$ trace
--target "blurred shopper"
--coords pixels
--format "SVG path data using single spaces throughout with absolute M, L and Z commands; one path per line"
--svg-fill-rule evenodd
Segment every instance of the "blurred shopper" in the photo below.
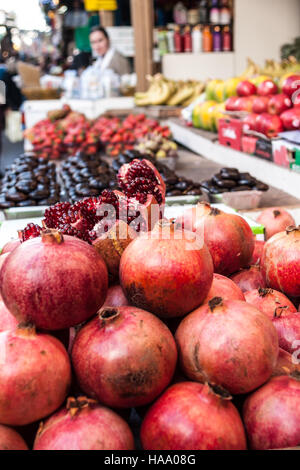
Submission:
M 81 75 L 81 97 L 87 99 L 96 99 L 104 97 L 115 96 L 120 95 L 121 77 L 130 73 L 131 69 L 129 61 L 111 46 L 110 40 L 107 32 L 103 27 L 96 26 L 91 30 L 90 37 L 90 42 L 93 55 L 96 60 L 93 65 L 87 68 Z
M 111 69 L 117 74 L 121 76 L 127 74 L 131 72 L 131 68 L 128 60 L 121 54 L 113 48 L 112 48 L 110 43 L 110 39 L 106 30 L 102 27 L 96 26 L 91 30 L 90 37 L 90 41 L 94 57 L 97 59 L 93 66 L 101 73 L 103 71 L 107 69 Z
M 10 109 L 16 111 L 20 108 L 24 99 L 22 94 L 20 90 L 16 85 L 12 78 L 2 57 L 0 57 L 0 80 L 2 83 L 1 90 L 1 94 L 5 90 L 5 96 L 3 97 L 1 95 L 0 114 L 0 156 L 2 152 L 2 133 L 5 128 L 5 115 L 6 111 Z M 5 105 L 4 103 L 3 99 L 4 97 L 5 101 Z

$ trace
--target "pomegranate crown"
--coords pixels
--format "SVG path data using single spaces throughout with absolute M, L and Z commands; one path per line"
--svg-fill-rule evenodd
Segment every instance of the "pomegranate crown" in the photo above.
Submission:
M 222 297 L 215 297 L 209 301 L 208 304 L 211 311 L 212 312 L 218 307 L 223 305 L 223 301 Z
M 83 396 L 80 396 L 76 398 L 72 397 L 68 397 L 66 407 L 69 412 L 71 415 L 73 417 L 78 414 L 81 410 L 85 408 L 89 408 L 98 404 L 98 402 L 97 401 Z

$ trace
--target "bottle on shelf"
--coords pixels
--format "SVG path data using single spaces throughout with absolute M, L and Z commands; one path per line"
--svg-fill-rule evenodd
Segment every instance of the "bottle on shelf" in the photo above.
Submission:
M 216 52 L 221 52 L 222 50 L 222 35 L 220 26 L 215 26 L 213 29 L 213 51 Z
M 202 52 L 202 34 L 201 27 L 202 26 L 198 25 L 194 27 L 192 33 L 192 49 L 193 53 L 198 53 Z
M 223 25 L 228 25 L 231 23 L 232 17 L 232 13 L 227 0 L 222 0 L 222 5 L 220 11 L 220 24 Z
M 191 8 L 193 9 L 189 9 L 187 13 L 187 21 L 190 25 L 194 25 L 193 26 L 198 24 L 200 20 L 200 9 L 198 8 Z
M 203 52 L 212 52 L 213 50 L 213 38 L 210 26 L 205 26 L 203 30 Z
M 160 56 L 162 56 L 167 53 L 168 53 L 168 49 L 167 34 L 165 29 L 163 28 L 161 28 L 158 32 L 158 44 Z
M 183 48 L 184 52 L 189 53 L 193 52 L 192 51 L 192 39 L 191 30 L 190 26 L 186 26 L 184 29 L 183 40 Z
M 222 48 L 224 52 L 227 52 L 232 51 L 232 32 L 230 27 L 229 26 L 225 26 L 223 29 L 222 34 L 222 42 L 223 46 Z
M 179 53 L 183 52 L 183 38 L 181 32 L 180 26 L 176 26 L 174 32 L 174 45 L 175 53 Z
M 168 50 L 169 53 L 173 53 L 175 52 L 174 41 L 174 31 L 173 29 L 169 29 L 166 34 L 167 38 Z
M 199 8 L 200 18 L 199 22 L 202 24 L 205 24 L 209 22 L 209 4 L 208 0 L 201 0 L 200 3 Z
M 183 2 L 177 2 L 173 10 L 173 15 L 175 23 L 179 25 L 183 25 L 187 24 L 187 9 L 184 5 Z
M 219 24 L 220 22 L 220 14 L 219 1 L 217 0 L 212 0 L 211 7 L 209 15 L 209 20 L 211 24 Z

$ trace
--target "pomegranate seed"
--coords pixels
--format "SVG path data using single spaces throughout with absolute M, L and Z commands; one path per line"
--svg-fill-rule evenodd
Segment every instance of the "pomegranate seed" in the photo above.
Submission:
M 19 237 L 21 242 L 24 242 L 30 239 L 36 238 L 40 236 L 42 230 L 43 230 L 39 225 L 31 223 L 29 223 L 25 228 L 24 230 L 20 231 L 19 232 Z

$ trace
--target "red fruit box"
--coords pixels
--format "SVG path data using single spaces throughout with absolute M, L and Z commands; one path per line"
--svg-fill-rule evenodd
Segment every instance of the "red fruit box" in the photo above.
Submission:
M 273 154 L 272 141 L 271 139 L 263 138 L 258 138 L 256 142 L 255 152 L 255 156 L 257 156 L 261 158 L 269 161 L 273 161 Z
M 253 136 L 244 135 L 242 138 L 242 150 L 243 152 L 248 154 L 253 155 L 255 154 L 256 146 L 256 145 L 258 138 Z
M 243 123 L 241 120 L 232 118 L 225 118 L 219 120 L 219 132 L 218 130 L 219 138 L 219 142 L 220 144 L 234 149 L 240 151 L 242 147 Z
M 273 142 L 273 159 L 276 164 L 284 167 L 289 168 L 295 171 L 300 172 L 300 145 L 290 142 L 285 139 L 281 139 Z

